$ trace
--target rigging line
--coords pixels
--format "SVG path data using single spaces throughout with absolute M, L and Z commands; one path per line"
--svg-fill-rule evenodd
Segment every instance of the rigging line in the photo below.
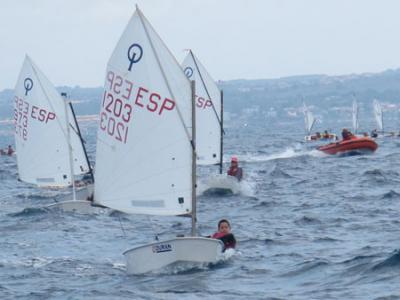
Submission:
M 171 88 L 168 80 L 164 70 L 161 64 L 161 62 L 156 51 L 145 23 L 143 19 L 145 19 L 145 18 L 142 14 L 139 8 L 137 6 L 138 15 L 139 13 L 140 20 L 143 26 L 147 37 L 154 54 L 163 77 L 166 83 L 168 90 L 170 93 L 172 97 L 175 102 L 177 112 L 183 126 L 185 130 L 187 136 L 193 148 L 194 148 L 193 140 L 184 121 L 183 117 L 181 113 L 177 101 L 176 103 L 176 98 Z M 188 80 L 186 77 L 185 75 L 185 79 Z M 162 42 L 161 38 L 160 39 Z M 165 45 L 163 42 L 162 43 Z
M 82 137 L 78 122 L 71 102 L 69 102 L 69 106 L 71 110 L 72 115 L 75 123 L 76 129 L 76 133 L 81 143 L 82 150 L 84 154 L 88 169 L 91 177 L 92 183 L 94 183 L 94 176 L 92 168 L 90 164 L 89 158 L 87 153 L 86 148 L 84 144 L 85 142 L 83 138 Z M 74 127 L 70 124 L 73 129 L 74 131 Z
M 191 50 L 189 50 L 190 55 L 191 55 L 201 80 L 204 87 L 206 91 L 207 95 L 211 102 L 213 110 L 219 124 L 222 129 L 223 134 L 225 134 L 225 133 L 222 122 L 219 117 L 214 105 L 213 100 L 210 95 L 208 91 L 207 87 L 204 80 L 197 63 L 196 59 Z
M 70 128 L 74 131 L 77 136 L 79 137 L 78 131 L 76 130 L 74 126 L 70 123 L 69 124 Z M 83 139 L 81 140 L 85 143 L 86 143 Z
M 159 239 L 157 231 L 155 228 L 154 224 L 153 223 L 153 219 L 152 221 L 151 215 L 146 215 L 147 219 L 148 219 L 148 223 L 149 223 L 154 234 L 154 239 L 157 241 L 159 241 Z
M 125 230 L 122 223 L 120 215 L 118 215 L 118 219 L 120 224 L 121 229 L 125 238 L 127 237 Z

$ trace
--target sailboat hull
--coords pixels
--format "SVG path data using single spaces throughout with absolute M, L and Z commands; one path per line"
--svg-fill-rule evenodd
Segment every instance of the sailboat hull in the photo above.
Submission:
M 72 200 L 68 201 L 64 201 L 55 203 L 47 206 L 46 209 L 50 210 L 66 212 L 70 212 L 84 214 L 89 214 L 98 213 L 105 208 L 101 206 L 92 205 L 94 204 L 90 201 L 84 200 Z
M 241 190 L 241 185 L 239 181 L 235 177 L 224 174 L 217 174 L 219 175 L 210 176 L 204 184 L 203 191 L 200 191 L 201 194 L 206 195 L 214 195 L 239 194 Z
M 223 248 L 223 243 L 219 240 L 209 238 L 197 237 L 183 237 L 150 244 L 130 249 L 124 252 L 127 262 L 127 273 L 132 274 L 141 274 L 158 270 L 178 262 L 188 262 L 204 264 L 210 264 L 215 263 L 220 259 Z
M 88 199 L 93 196 L 94 190 L 94 186 L 93 184 L 89 184 L 84 186 L 76 188 L 76 198 L 79 199 L 85 200 Z M 72 192 L 69 192 L 69 193 L 59 196 L 56 198 L 57 202 L 67 201 L 72 199 L 73 197 Z

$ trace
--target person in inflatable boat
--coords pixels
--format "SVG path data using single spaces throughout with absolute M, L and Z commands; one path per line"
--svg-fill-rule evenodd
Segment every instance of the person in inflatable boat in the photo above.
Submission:
M 345 127 L 342 131 L 342 136 L 343 140 L 350 140 L 355 137 L 354 136 L 354 135 L 347 129 Z
M 237 181 L 241 181 L 243 176 L 243 172 L 242 168 L 238 166 L 238 158 L 234 156 L 231 159 L 231 163 L 230 167 L 227 172 L 227 175 L 235 177 L 239 180 Z
M 229 221 L 225 219 L 221 219 L 218 223 L 218 231 L 211 236 L 211 238 L 217 239 L 221 240 L 224 244 L 224 251 L 227 249 L 231 248 L 235 248 L 236 244 L 236 240 L 234 236 L 231 232 L 231 227 Z

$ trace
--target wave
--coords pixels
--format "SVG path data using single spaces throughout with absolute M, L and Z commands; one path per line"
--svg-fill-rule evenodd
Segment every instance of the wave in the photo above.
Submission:
M 400 250 L 395 250 L 388 258 L 374 265 L 371 269 L 373 271 L 377 271 L 385 269 L 395 269 L 393 268 L 399 269 L 400 265 Z
M 13 213 L 8 214 L 8 216 L 13 217 L 24 217 L 35 216 L 39 215 L 46 214 L 49 212 L 46 208 L 24 208 L 23 210 L 19 212 Z
M 363 173 L 363 175 L 376 176 L 378 176 L 385 177 L 384 172 L 380 169 L 374 169 L 372 170 L 368 170 Z
M 400 193 L 395 192 L 394 190 L 390 190 L 390 191 L 386 193 L 381 196 L 381 199 L 389 199 L 398 198 L 400 197 Z
M 302 275 L 311 271 L 315 271 L 325 267 L 329 265 L 330 264 L 328 261 L 316 259 L 316 260 L 311 261 L 307 261 L 300 264 L 295 269 L 285 273 L 280 276 L 282 277 L 289 277 Z
M 300 225 L 310 225 L 321 224 L 321 222 L 318 218 L 306 216 L 303 216 L 302 218 L 295 220 L 295 224 Z
M 320 237 L 313 240 L 313 241 L 318 243 L 333 242 L 341 242 L 341 240 L 329 237 Z
M 293 178 L 292 176 L 282 170 L 282 169 L 275 165 L 272 170 L 269 174 L 271 177 L 276 178 L 282 178 L 286 179 Z
M 267 155 L 258 153 L 248 153 L 241 155 L 241 160 L 249 163 L 254 162 L 263 162 L 282 159 L 289 159 L 303 156 L 322 157 L 328 156 L 322 152 L 315 149 L 311 149 L 307 150 L 301 148 L 293 147 L 288 147 L 281 152 L 276 153 Z

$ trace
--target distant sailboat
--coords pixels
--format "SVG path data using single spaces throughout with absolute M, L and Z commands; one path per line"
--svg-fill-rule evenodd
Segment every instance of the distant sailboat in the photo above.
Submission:
M 234 177 L 222 174 L 223 160 L 223 94 L 205 68 L 190 49 L 182 64 L 182 68 L 188 79 L 195 81 L 197 89 L 195 98 L 196 108 L 196 142 L 197 164 L 218 164 L 220 173 L 221 174 L 208 176 L 204 183 L 204 187 L 201 193 L 224 194 L 228 193 L 235 194 L 239 193 L 241 189 L 240 182 Z
M 196 83 L 196 139 L 197 164 L 219 164 L 222 173 L 223 143 L 223 123 L 222 119 L 223 115 L 222 94 L 215 82 L 211 77 L 204 67 L 190 49 L 182 64 L 182 69 L 189 80 L 194 80 Z
M 358 116 L 359 112 L 358 104 L 357 100 L 354 95 L 353 97 L 352 112 L 352 119 L 353 133 L 356 134 L 358 134 L 357 133 L 359 126 Z
M 26 56 L 15 88 L 14 109 L 15 137 L 19 180 L 42 187 L 58 188 L 72 186 L 73 190 L 73 200 L 76 200 L 75 176 L 91 173 L 91 170 L 84 146 L 79 134 L 79 128 L 71 105 L 66 102 L 46 77 L 27 55 Z M 79 201 L 72 203 L 76 205 Z M 85 206 L 88 201 L 84 201 Z M 87 190 L 86 194 L 91 193 Z
M 373 107 L 374 115 L 377 126 L 378 132 L 379 132 L 383 134 L 384 130 L 383 115 L 382 108 L 380 102 L 376 99 L 374 99 L 373 102 Z
M 303 104 L 303 110 L 305 126 L 306 135 L 305 138 L 306 141 L 311 141 L 312 139 L 311 131 L 316 122 L 316 119 L 306 105 L 304 101 Z
M 117 210 L 133 214 L 164 215 L 183 215 L 190 216 L 192 220 L 192 236 L 172 239 L 162 242 L 156 242 L 131 249 L 125 252 L 128 273 L 139 274 L 159 269 L 176 262 L 214 263 L 222 252 L 223 243 L 218 240 L 207 238 L 196 237 L 196 147 L 194 96 L 194 89 L 171 53 L 137 7 L 112 54 L 107 67 L 103 100 L 101 106 L 97 145 L 95 183 L 95 198 L 98 203 Z

